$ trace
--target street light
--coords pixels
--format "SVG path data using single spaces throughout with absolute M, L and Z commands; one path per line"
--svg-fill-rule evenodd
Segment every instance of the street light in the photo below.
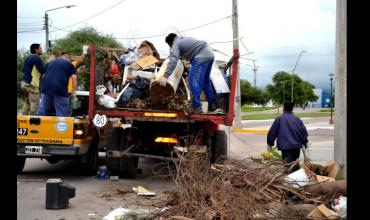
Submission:
M 59 9 L 63 8 L 67 8 L 68 9 L 72 7 L 74 7 L 77 5 L 67 5 L 63 6 L 47 10 L 46 10 L 44 14 L 45 14 L 45 26 L 46 36 L 46 40 L 45 49 L 47 54 L 49 54 L 49 33 L 48 20 L 48 16 L 47 12 L 50 11 Z
M 283 105 L 285 102 L 285 81 L 282 81 L 279 83 L 280 84 L 278 85 L 283 84 Z M 279 113 L 280 103 L 279 101 L 278 110 L 278 115 Z
M 285 81 L 281 81 L 283 82 L 280 82 L 280 84 L 283 84 L 283 103 L 285 103 Z
M 332 88 L 332 81 L 334 77 L 334 74 L 329 74 L 330 80 L 330 109 L 331 107 L 330 114 L 331 112 L 330 117 L 329 125 L 330 124 L 334 124 L 334 121 L 332 116 L 333 110 L 333 97 L 332 93 L 333 95 Z
M 291 81 L 291 99 L 292 103 L 294 101 L 293 92 L 293 75 L 296 68 L 298 64 L 300 58 L 302 54 L 303 53 L 307 52 L 305 50 L 301 50 L 300 54 L 299 55 L 294 68 L 292 72 Z

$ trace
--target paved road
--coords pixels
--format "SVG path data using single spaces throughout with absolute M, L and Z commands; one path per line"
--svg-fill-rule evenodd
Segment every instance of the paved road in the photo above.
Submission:
M 328 109 L 326 108 L 304 108 L 306 109 L 300 108 L 295 108 L 294 107 L 293 112 L 298 113 L 307 113 L 318 112 L 323 109 Z M 262 111 L 250 112 L 243 112 L 241 113 L 242 115 L 253 114 L 253 115 L 258 114 L 274 114 L 278 112 L 278 110 L 277 109 L 273 109 L 271 110 Z M 279 113 L 282 113 L 283 111 L 283 107 L 280 107 L 279 109 Z
M 154 177 L 151 171 L 151 167 L 157 163 L 148 159 L 140 162 L 143 173 L 133 180 L 127 179 L 121 179 L 118 181 L 102 180 L 98 180 L 92 177 L 81 176 L 76 168 L 76 164 L 72 161 L 61 161 L 53 165 L 49 164 L 45 160 L 35 159 L 27 159 L 25 169 L 23 174 L 17 176 L 17 220 L 72 220 L 101 219 L 111 211 L 116 208 L 121 207 L 127 207 L 134 204 L 142 204 L 147 205 L 151 203 L 160 205 L 166 196 L 165 191 L 174 189 L 175 185 L 170 178 Z M 69 200 L 69 205 L 68 209 L 52 210 L 45 209 L 46 180 L 50 178 L 61 178 L 66 183 L 76 187 L 76 196 Z M 131 188 L 139 185 L 145 187 L 157 193 L 157 196 L 150 199 L 136 197 Z M 130 193 L 113 197 L 109 200 L 99 197 L 105 192 L 112 193 L 117 189 L 130 191 Z M 95 218 L 89 217 L 89 214 L 94 214 Z
M 76 168 L 76 164 L 71 161 L 62 161 L 52 165 L 44 160 L 36 159 L 28 159 L 23 174 L 17 176 L 17 219 L 22 220 L 46 220 L 77 219 L 101 219 L 111 211 L 116 208 L 121 207 L 126 207 L 133 204 L 146 205 L 161 204 L 166 196 L 165 192 L 176 187 L 171 178 L 156 177 L 152 175 L 151 168 L 158 163 L 151 160 L 144 160 L 140 159 L 139 165 L 143 172 L 135 180 L 121 179 L 118 181 L 102 180 L 98 180 L 93 177 L 81 176 Z M 236 159 L 243 159 L 250 156 L 259 157 L 266 148 L 266 134 L 240 133 L 232 132 L 227 128 L 225 128 L 228 133 L 230 132 L 230 138 L 229 157 Z M 57 210 L 49 210 L 45 209 L 46 180 L 50 178 L 61 178 L 64 182 L 76 187 L 76 197 L 69 200 L 70 204 L 67 209 Z M 333 148 L 334 130 L 316 128 L 309 130 L 309 138 L 312 143 L 309 149 L 313 160 L 322 162 L 333 159 Z M 143 186 L 157 193 L 157 196 L 150 198 L 140 198 L 131 192 L 132 187 L 139 185 Z M 117 189 L 128 190 L 129 193 L 113 196 L 110 201 L 98 196 L 104 191 L 113 192 Z M 330 120 L 327 118 L 316 118 L 305 120 L 307 126 L 322 126 Z M 262 121 L 258 122 L 246 122 L 245 126 L 255 127 L 269 127 L 273 121 Z M 89 216 L 89 214 L 95 214 L 95 218 Z

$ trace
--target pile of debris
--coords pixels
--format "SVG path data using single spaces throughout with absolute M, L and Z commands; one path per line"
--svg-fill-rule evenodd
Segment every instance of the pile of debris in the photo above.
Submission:
M 292 168 L 298 163 L 286 164 L 278 160 L 270 160 L 257 163 L 247 160 L 241 161 L 225 160 L 221 163 L 211 165 L 207 159 L 207 152 L 194 148 L 189 148 L 188 153 L 183 155 L 179 155 L 180 159 L 175 162 L 176 172 L 172 177 L 179 188 L 170 195 L 168 204 L 170 208 L 161 213 L 161 219 L 261 219 L 338 219 L 340 215 L 326 207 L 332 205 L 333 201 L 340 196 L 346 195 L 346 181 L 336 181 L 327 177 L 320 176 L 309 170 L 313 168 L 322 171 L 329 166 L 321 166 L 313 164 L 304 164 L 298 174 L 304 171 L 308 173 L 306 184 L 299 184 L 293 179 L 297 172 L 287 175 Z M 331 168 L 331 175 L 337 175 Z M 310 204 L 305 209 L 303 204 Z

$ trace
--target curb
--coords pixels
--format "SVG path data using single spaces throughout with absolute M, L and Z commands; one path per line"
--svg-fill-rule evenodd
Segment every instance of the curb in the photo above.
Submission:
M 269 129 L 247 129 L 238 128 L 231 130 L 234 132 L 252 133 L 268 134 L 266 133 L 268 133 Z

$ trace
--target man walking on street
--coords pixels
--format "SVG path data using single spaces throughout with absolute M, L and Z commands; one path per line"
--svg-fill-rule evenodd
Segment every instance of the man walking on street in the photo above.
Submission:
M 166 70 L 164 76 L 159 77 L 157 80 L 162 86 L 166 86 L 167 78 L 171 75 L 175 68 L 179 59 L 183 59 L 187 60 L 191 62 L 191 68 L 189 74 L 189 84 L 192 94 L 193 98 L 192 103 L 194 113 L 202 113 L 200 98 L 201 93 L 204 89 L 207 99 L 210 111 L 213 111 L 216 107 L 214 101 L 213 91 L 211 83 L 210 78 L 211 71 L 214 59 L 214 55 L 212 49 L 208 47 L 207 43 L 190 37 L 184 37 L 171 33 L 165 39 L 166 43 L 170 46 L 169 62 Z
M 286 163 L 290 163 L 294 161 L 299 158 L 302 145 L 307 149 L 308 135 L 307 130 L 304 124 L 301 119 L 296 116 L 292 113 L 294 104 L 292 102 L 288 102 L 284 104 L 283 114 L 275 119 L 268 133 L 267 138 L 268 150 L 272 150 L 271 149 L 274 143 L 277 138 L 277 146 L 278 150 L 281 150 L 283 159 Z M 299 169 L 298 165 L 293 168 L 292 172 L 293 172 Z
M 70 102 L 67 88 L 69 79 L 72 75 L 73 87 L 74 91 L 78 90 L 77 89 L 77 80 L 76 71 L 74 67 L 70 61 L 70 56 L 66 53 L 62 53 L 61 57 L 54 60 L 47 64 L 46 69 L 46 73 L 44 78 L 41 82 L 41 102 L 39 110 L 37 115 L 48 115 L 49 110 L 54 106 L 56 112 L 56 116 L 70 116 L 71 112 Z
M 41 59 L 40 60 L 40 55 L 42 55 L 42 50 L 39 44 L 31 44 L 30 49 L 31 54 L 25 59 L 23 69 L 23 75 L 21 83 L 21 88 L 24 94 L 24 103 L 22 111 L 22 115 L 35 115 L 39 107 L 40 97 L 40 93 L 39 88 L 41 75 L 45 73 L 45 68 L 43 67 L 43 63 Z

